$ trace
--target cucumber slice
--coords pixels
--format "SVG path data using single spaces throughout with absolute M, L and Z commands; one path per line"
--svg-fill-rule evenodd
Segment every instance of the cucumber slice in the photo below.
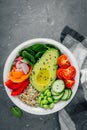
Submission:
M 60 94 L 55 92 L 54 92 L 52 88 L 51 91 L 52 95 L 57 96 Z
M 53 98 L 59 100 L 63 97 L 64 93 L 63 91 L 62 93 L 59 93 L 61 94 L 57 96 L 53 96 Z
M 53 83 L 52 88 L 52 90 L 56 93 L 60 93 L 64 91 L 65 87 L 65 84 L 63 80 L 57 80 Z
M 65 89 L 64 96 L 63 94 L 62 100 L 68 100 L 69 93 L 68 89 Z
M 68 95 L 67 100 L 71 98 L 72 94 L 72 90 L 70 89 L 68 89 Z

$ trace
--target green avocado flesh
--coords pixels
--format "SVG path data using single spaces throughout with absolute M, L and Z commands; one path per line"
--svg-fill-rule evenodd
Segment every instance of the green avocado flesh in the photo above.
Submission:
M 56 72 L 58 67 L 57 62 L 59 55 L 59 51 L 57 49 L 51 48 L 47 50 L 37 62 L 34 66 L 30 76 L 30 82 L 33 87 L 39 91 L 41 91 L 41 92 L 45 90 L 50 86 L 51 86 L 54 81 L 55 81 L 56 77 Z

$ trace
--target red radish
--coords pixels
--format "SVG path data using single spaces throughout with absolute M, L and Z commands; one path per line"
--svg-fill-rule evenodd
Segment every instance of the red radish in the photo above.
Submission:
M 16 64 L 16 68 L 19 69 L 21 68 L 21 63 L 23 62 L 17 61 Z
M 26 75 L 29 71 L 29 68 L 27 64 L 20 61 L 17 61 L 16 64 L 16 71 L 23 71 Z
M 20 61 L 27 64 L 27 62 L 23 59 L 21 60 Z
M 23 63 L 21 63 L 21 67 L 24 73 L 27 74 L 29 72 L 29 68 L 27 64 Z
M 23 57 L 22 56 L 18 56 L 15 60 L 15 61 L 19 61 L 23 59 Z

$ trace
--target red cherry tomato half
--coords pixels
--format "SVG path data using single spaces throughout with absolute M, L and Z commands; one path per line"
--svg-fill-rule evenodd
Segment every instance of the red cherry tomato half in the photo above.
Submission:
M 58 63 L 59 67 L 64 68 L 66 68 L 70 66 L 70 62 L 67 56 L 63 54 L 64 55 L 61 55 L 58 59 Z
M 66 69 L 63 69 L 62 76 L 63 74 L 63 79 L 67 79 L 65 80 L 69 79 L 73 79 L 74 78 L 76 74 L 76 70 L 74 66 L 71 66 Z
M 62 79 L 63 77 L 63 69 L 62 68 L 58 68 L 57 73 L 57 75 L 58 79 Z
M 74 86 L 75 80 L 73 79 L 69 80 L 65 80 L 65 81 L 66 88 L 72 88 L 73 84 Z

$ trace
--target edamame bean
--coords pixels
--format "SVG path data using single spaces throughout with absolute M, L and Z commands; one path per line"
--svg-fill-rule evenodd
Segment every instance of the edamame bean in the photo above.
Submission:
M 42 106 L 47 109 L 48 107 L 49 109 L 49 106 L 45 104 L 45 105 Z
M 49 89 L 46 89 L 44 93 L 44 95 L 47 95 L 48 92 L 50 92 Z
M 42 98 L 40 95 L 38 98 L 38 102 L 40 105 Z
M 44 94 L 42 92 L 40 96 L 43 100 L 44 97 Z
M 48 102 L 45 98 L 43 101 L 42 99 L 42 104 L 45 104 L 43 105 L 48 104 Z
M 47 96 L 51 96 L 51 92 L 49 92 L 51 91 L 47 92 Z
M 44 99 L 47 100 L 47 96 L 44 96 Z
M 54 99 L 54 103 L 57 103 L 59 101 L 56 99 Z
M 41 101 L 40 105 L 43 109 L 44 106 L 43 103 Z
M 42 108 L 44 108 L 49 109 L 47 108 L 52 109 L 54 107 L 54 103 L 57 101 L 55 99 L 55 102 L 51 93 L 51 90 L 50 89 L 46 89 L 43 93 L 41 93 L 38 99 L 38 102 Z
M 54 103 L 51 103 L 49 106 L 50 110 L 51 109 L 54 107 Z
M 48 97 L 47 99 L 49 103 L 52 103 L 53 101 L 52 97 Z

